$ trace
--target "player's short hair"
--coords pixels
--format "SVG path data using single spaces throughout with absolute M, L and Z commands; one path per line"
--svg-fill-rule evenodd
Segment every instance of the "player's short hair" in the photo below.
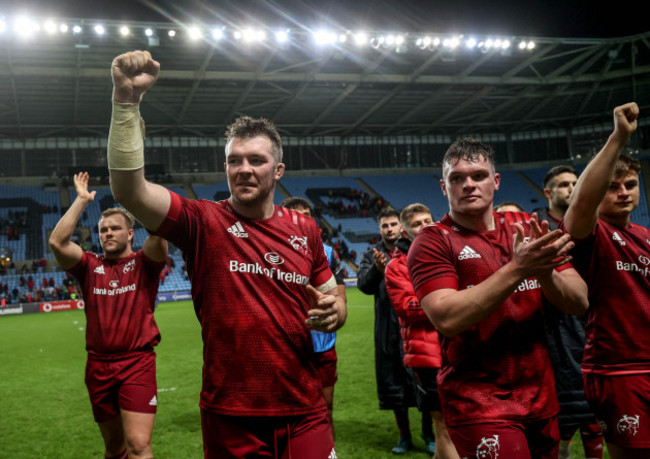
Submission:
M 376 219 L 377 222 L 380 223 L 381 219 L 389 217 L 397 217 L 399 220 L 400 213 L 399 211 L 391 207 L 387 207 L 382 209 L 377 216 Z
M 513 201 L 504 201 L 494 207 L 494 211 L 497 212 L 503 207 L 508 206 L 512 206 L 518 209 L 519 212 L 524 212 L 524 209 L 517 203 Z
M 305 208 L 311 211 L 312 207 L 310 203 L 305 199 L 300 197 L 290 197 L 283 200 L 280 206 L 291 209 L 300 208 Z
M 127 229 L 133 229 L 135 224 L 135 218 L 125 209 L 121 207 L 113 207 L 105 210 L 101 213 L 100 218 L 98 222 L 98 227 L 100 226 L 102 221 L 104 218 L 112 215 L 121 214 L 124 218 L 126 222 Z
M 245 139 L 249 139 L 260 136 L 266 137 L 271 141 L 272 147 L 272 154 L 276 162 L 281 162 L 283 157 L 282 145 L 282 141 L 280 136 L 276 129 L 275 125 L 269 120 L 262 118 L 253 118 L 248 116 L 244 116 L 238 118 L 226 128 L 225 134 L 226 140 L 226 156 L 231 142 L 234 138 Z
M 551 180 L 557 176 L 564 173 L 570 173 L 578 177 L 578 174 L 575 168 L 569 165 L 559 165 L 551 168 L 545 175 L 542 181 L 543 188 L 547 188 Z
M 493 172 L 495 168 L 494 155 L 494 148 L 489 144 L 485 143 L 473 138 L 464 138 L 456 141 L 450 145 L 443 158 L 442 163 L 442 169 L 443 177 L 445 177 L 452 163 L 457 163 L 461 160 L 472 162 L 477 162 L 482 158 L 492 166 Z
M 423 204 L 419 203 L 413 203 L 404 207 L 400 213 L 400 222 L 403 224 L 407 224 L 409 219 L 415 214 L 426 213 L 431 215 L 431 212 L 429 208 Z
M 626 174 L 631 171 L 639 173 L 641 169 L 641 163 L 637 160 L 630 156 L 626 154 L 621 154 L 616 164 L 615 169 L 615 177 L 620 177 Z

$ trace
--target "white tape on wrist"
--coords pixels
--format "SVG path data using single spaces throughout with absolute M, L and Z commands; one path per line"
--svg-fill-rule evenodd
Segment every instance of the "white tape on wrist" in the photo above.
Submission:
M 139 104 L 127 103 L 122 103 L 113 101 L 113 108 L 107 148 L 107 157 L 109 169 L 118 170 L 135 170 L 144 167 L 144 122 L 140 115 L 139 108 Z
M 315 288 L 320 292 L 325 293 L 333 289 L 337 286 L 335 277 L 333 275 L 327 282 Z

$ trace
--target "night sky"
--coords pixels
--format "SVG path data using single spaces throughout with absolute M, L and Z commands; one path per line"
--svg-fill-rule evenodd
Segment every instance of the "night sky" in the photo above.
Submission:
M 382 0 L 278 0 L 274 1 L 236 0 L 207 1 L 203 0 L 106 0 L 98 1 L 88 0 L 50 1 L 38 0 L 4 0 L 0 5 L 0 14 L 14 14 L 18 11 L 37 11 L 43 16 L 108 19 L 168 22 L 175 19 L 188 24 L 198 17 L 205 23 L 219 24 L 228 21 L 238 24 L 260 20 L 267 25 L 293 27 L 305 26 L 313 29 L 330 24 L 337 24 L 352 30 L 360 29 L 402 32 L 461 33 L 517 35 L 537 37 L 606 38 L 634 35 L 650 30 L 650 26 L 642 11 L 628 3 L 573 0 L 506 1 L 502 0 L 461 0 L 451 1 L 415 0 L 392 1 Z

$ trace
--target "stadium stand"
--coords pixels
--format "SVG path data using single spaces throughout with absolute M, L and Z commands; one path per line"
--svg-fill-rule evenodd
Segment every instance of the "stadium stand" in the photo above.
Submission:
M 279 205 L 286 196 L 306 197 L 314 207 L 314 215 L 319 218 L 328 243 L 334 246 L 345 261 L 352 262 L 345 265 L 349 277 L 356 277 L 356 268 L 362 254 L 372 246 L 378 237 L 377 224 L 374 217 L 381 207 L 387 205 L 400 209 L 413 202 L 421 202 L 431 208 L 435 219 L 441 218 L 447 210 L 447 201 L 440 191 L 439 179 L 434 173 L 384 175 L 283 177 L 276 192 L 275 203 Z M 49 234 L 57 223 L 64 208 L 76 197 L 74 189 L 63 182 L 60 190 L 54 187 L 0 185 L 0 254 L 12 261 L 0 263 L 0 296 L 11 302 L 28 300 L 27 277 L 32 276 L 35 287 L 40 287 L 43 277 L 55 283 L 56 295 L 70 295 L 66 285 L 66 274 L 56 266 L 47 243 Z M 511 200 L 519 203 L 528 211 L 545 204 L 541 181 L 549 166 L 501 171 L 502 185 L 495 201 Z M 99 251 L 100 247 L 96 224 L 102 210 L 116 205 L 107 185 L 91 186 L 97 192 L 95 200 L 86 209 L 75 237 L 86 250 Z M 170 267 L 161 281 L 160 292 L 189 291 L 190 285 L 183 268 L 184 263 L 179 249 L 170 244 Z M 226 199 L 229 195 L 227 183 L 223 181 L 213 184 L 195 183 L 188 189 L 178 186 L 169 188 L 183 196 L 214 200 Z M 650 219 L 644 178 L 642 173 L 640 204 L 632 215 L 632 222 L 650 227 Z M 149 233 L 137 224 L 134 233 L 134 249 L 140 248 Z M 46 292 L 37 288 L 30 294 L 45 297 Z M 17 228 L 17 233 L 8 230 L 12 226 Z M 585 165 L 577 165 L 579 172 Z

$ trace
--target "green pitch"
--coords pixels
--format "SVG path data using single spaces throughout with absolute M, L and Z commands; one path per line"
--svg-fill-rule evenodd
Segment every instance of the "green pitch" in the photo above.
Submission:
M 84 382 L 85 350 L 85 316 L 80 310 L 45 314 L 0 317 L 0 458 L 28 459 L 41 458 L 103 458 L 103 442 L 93 420 Z M 374 324 L 373 299 L 350 287 L 348 293 L 348 322 L 338 333 L 339 380 L 335 387 L 334 412 L 338 458 L 394 458 L 390 451 L 398 439 L 392 412 L 378 410 L 374 374 L 373 328 Z M 198 404 L 201 378 L 202 354 L 200 330 L 191 302 L 161 303 L 156 315 L 163 339 L 157 350 L 159 402 L 153 439 L 154 453 L 157 459 L 202 458 L 200 419 Z M 428 458 L 419 435 L 420 413 L 411 409 L 411 426 L 416 449 L 405 457 Z M 584 458 L 578 437 L 572 447 L 572 457 Z

